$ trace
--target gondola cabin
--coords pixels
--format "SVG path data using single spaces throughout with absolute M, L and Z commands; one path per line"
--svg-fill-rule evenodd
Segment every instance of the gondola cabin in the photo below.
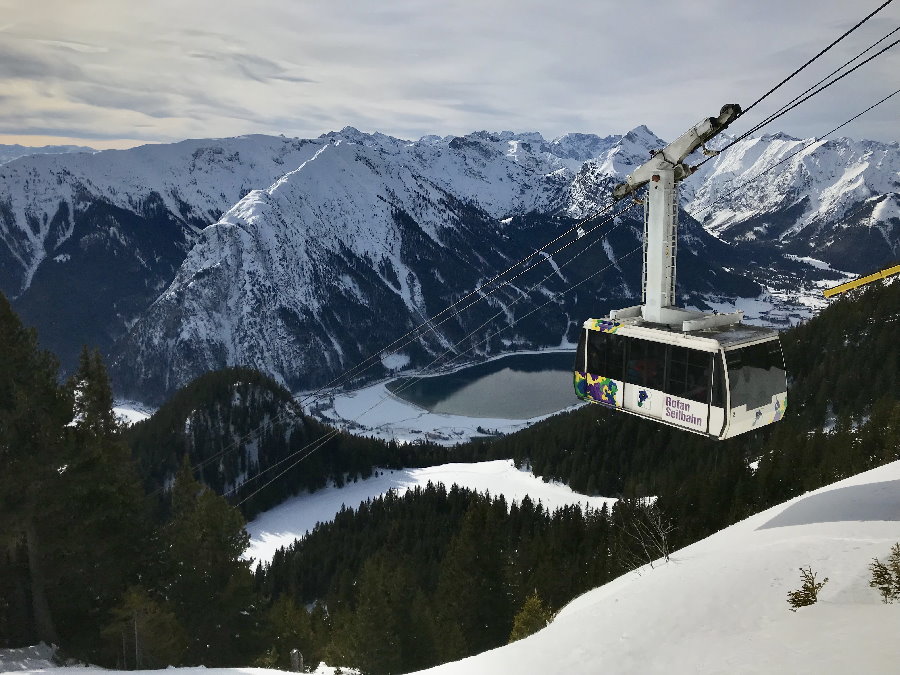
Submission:
M 717 439 L 726 439 L 778 421 L 784 415 L 787 403 L 785 367 L 777 332 L 757 326 L 741 325 L 687 332 L 659 324 L 650 324 L 638 317 L 622 319 L 589 319 L 584 323 L 578 346 L 574 371 L 574 384 L 577 396 L 581 399 Z

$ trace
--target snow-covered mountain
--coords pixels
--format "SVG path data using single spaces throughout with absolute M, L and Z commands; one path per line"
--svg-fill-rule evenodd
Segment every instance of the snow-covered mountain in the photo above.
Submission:
M 155 401 L 205 370 L 231 364 L 251 365 L 298 389 L 326 382 L 336 369 L 353 365 L 608 203 L 609 188 L 665 143 L 643 125 L 620 137 L 571 134 L 549 141 L 537 133 L 477 132 L 461 137 L 428 136 L 414 142 L 348 128 L 309 140 L 262 136 L 199 140 L 100 153 L 22 157 L 0 167 L 0 290 L 14 298 L 15 307 L 68 366 L 84 342 L 119 357 L 115 374 L 120 393 Z M 813 145 L 772 174 L 721 201 L 724 181 L 747 178 L 797 147 L 798 141 L 774 136 L 744 141 L 705 165 L 683 188 L 684 206 L 706 222 L 713 236 L 682 212 L 679 279 L 681 299 L 703 308 L 723 298 L 781 291 L 781 297 L 796 296 L 799 284 L 837 274 L 798 262 L 797 257 L 828 258 L 838 269 L 857 269 L 898 253 L 897 146 L 842 140 Z M 473 354 L 558 345 L 581 319 L 639 297 L 640 208 L 604 225 L 605 237 L 588 237 L 484 302 L 430 332 L 401 356 L 420 366 L 487 320 L 472 343 L 480 342 L 552 297 L 552 303 L 515 328 L 472 348 Z M 563 297 L 556 294 L 603 268 L 604 274 Z M 751 209 L 761 203 L 764 216 L 752 216 Z M 571 254 L 587 249 L 568 265 Z
M 655 674 L 692 673 L 885 673 L 897 671 L 895 637 L 900 618 L 896 605 L 884 605 L 877 590 L 869 587 L 869 564 L 876 557 L 884 561 L 900 537 L 900 463 L 895 462 L 801 496 L 753 516 L 673 554 L 668 563 L 658 562 L 627 574 L 570 602 L 548 627 L 522 641 L 424 672 L 445 675 L 580 673 Z M 819 581 L 828 578 L 816 604 L 790 612 L 786 593 L 800 587 L 799 567 L 811 567 Z
M 264 190 L 253 190 L 200 235 L 172 282 L 132 328 L 122 343 L 114 374 L 124 394 L 135 397 L 171 392 L 202 372 L 229 364 L 249 365 L 270 374 L 293 390 L 319 385 L 399 337 L 570 226 L 571 194 L 576 177 L 569 165 L 598 148 L 606 148 L 597 168 L 629 166 L 646 154 L 647 139 L 634 156 L 635 135 L 653 137 L 645 128 L 616 140 L 567 137 L 548 144 L 534 135 L 475 133 L 466 136 L 406 143 L 380 135 L 365 135 L 353 129 L 319 139 L 309 159 Z M 509 349 L 554 346 L 573 337 L 577 319 L 613 299 L 630 302 L 640 290 L 622 285 L 620 257 L 639 249 L 640 227 L 637 209 L 604 239 L 587 239 L 479 304 L 432 328 L 402 355 L 414 365 L 426 364 L 474 329 L 478 333 L 465 345 L 474 357 Z M 733 292 L 754 295 L 759 288 L 721 269 L 722 254 L 704 262 L 697 253 L 707 247 L 728 248 L 695 226 L 686 225 L 684 254 L 699 283 L 685 285 L 692 290 L 713 290 L 707 279 L 717 278 Z M 556 294 L 604 267 L 612 272 L 567 298 Z M 490 337 L 533 310 L 536 316 L 500 337 Z M 593 250 L 575 259 L 591 243 Z M 604 180 L 615 179 L 610 168 Z M 639 255 L 628 262 L 639 266 Z
M 43 343 L 59 355 L 65 365 L 73 363 L 82 344 L 94 344 L 107 351 L 170 282 L 201 229 L 213 222 L 252 189 L 266 187 L 310 157 L 318 148 L 314 142 L 267 136 L 248 136 L 239 138 L 194 140 L 168 145 L 149 145 L 122 151 L 112 150 L 90 154 L 25 156 L 0 166 L 0 289 L 15 300 L 16 311 L 39 330 Z
M 4 164 L 20 157 L 39 154 L 95 153 L 96 150 L 87 146 L 65 145 L 29 146 L 24 146 L 19 144 L 5 145 L 0 143 L 0 164 Z
M 745 139 L 701 167 L 683 192 L 685 209 L 719 237 L 732 242 L 760 242 L 764 245 L 776 244 L 786 252 L 800 256 L 811 256 L 844 270 L 866 272 L 900 258 L 900 144 L 841 138 L 832 140 L 798 139 L 782 134 Z

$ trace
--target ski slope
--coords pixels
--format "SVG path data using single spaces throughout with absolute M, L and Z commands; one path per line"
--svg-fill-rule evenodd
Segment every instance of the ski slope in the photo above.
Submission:
M 781 673 L 892 673 L 900 671 L 900 605 L 882 605 L 878 592 L 868 586 L 870 561 L 877 556 L 884 562 L 893 543 L 900 541 L 900 462 L 895 462 L 799 497 L 754 516 L 675 553 L 668 564 L 642 568 L 579 597 L 563 609 L 549 627 L 517 643 L 426 671 L 432 675 L 565 674 Z M 791 612 L 785 596 L 800 586 L 799 566 L 811 566 L 819 580 L 828 577 L 817 604 Z
M 461 487 L 495 496 L 503 495 L 509 503 L 522 500 L 526 495 L 551 511 L 566 505 L 578 504 L 600 509 L 605 502 L 611 507 L 615 499 L 602 497 L 592 497 L 574 492 L 567 485 L 555 482 L 545 482 L 528 471 L 516 469 L 511 459 L 474 463 L 453 463 L 431 467 L 395 470 L 377 469 L 380 475 L 353 483 L 348 483 L 343 488 L 332 487 L 296 496 L 261 514 L 246 526 L 252 540 L 244 556 L 258 561 L 270 561 L 278 548 L 290 545 L 297 538 L 302 537 L 318 523 L 331 521 L 344 505 L 353 509 L 366 500 L 377 498 L 392 489 L 401 493 L 429 483 L 443 483 L 448 489 L 455 484 Z

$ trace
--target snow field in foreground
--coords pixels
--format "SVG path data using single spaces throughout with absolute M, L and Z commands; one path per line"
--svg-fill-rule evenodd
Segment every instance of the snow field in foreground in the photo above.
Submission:
M 259 561 L 269 561 L 279 547 L 290 545 L 295 539 L 303 536 L 319 522 L 331 521 L 343 505 L 353 509 L 364 501 L 378 497 L 393 489 L 403 494 L 408 490 L 429 483 L 442 483 L 449 489 L 453 484 L 481 492 L 489 491 L 492 496 L 503 495 L 509 504 L 513 501 L 521 502 L 526 495 L 551 511 L 565 505 L 578 504 L 600 509 L 605 502 L 611 507 L 615 499 L 600 497 L 591 497 L 574 492 L 566 485 L 555 482 L 544 482 L 529 471 L 516 469 L 512 460 L 495 460 L 481 463 L 454 463 L 424 468 L 394 470 L 377 469 L 379 476 L 346 484 L 343 488 L 332 487 L 296 496 L 261 514 L 246 526 L 252 540 L 244 556 Z
M 868 586 L 872 558 L 886 559 L 892 544 L 900 540 L 900 462 L 896 462 L 799 497 L 754 516 L 675 553 L 669 563 L 643 567 L 579 597 L 563 609 L 549 627 L 520 642 L 427 671 L 439 675 L 583 673 L 817 673 L 898 673 L 900 606 L 882 604 L 879 593 Z M 828 577 L 817 604 L 790 612 L 786 594 L 801 587 L 800 566 L 811 566 L 819 581 Z

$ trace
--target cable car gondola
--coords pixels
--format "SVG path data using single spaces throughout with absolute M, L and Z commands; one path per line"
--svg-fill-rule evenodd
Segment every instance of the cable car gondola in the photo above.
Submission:
M 703 120 L 627 177 L 626 182 L 616 187 L 613 195 L 619 200 L 646 184 L 643 283 L 643 305 L 612 311 L 608 317 L 586 320 L 581 331 L 574 369 L 575 395 L 584 400 L 718 439 L 730 438 L 782 419 L 787 403 L 786 373 L 777 331 L 741 324 L 743 313 L 709 314 L 681 309 L 675 306 L 675 264 L 677 244 L 677 183 L 693 171 L 682 163 L 687 156 L 729 125 L 740 113 L 739 105 L 725 105 L 718 117 Z
M 657 324 L 649 324 L 638 318 L 616 320 L 607 318 L 586 320 L 579 340 L 574 377 L 576 394 L 580 398 L 718 439 L 729 438 L 780 420 L 786 410 L 786 378 L 777 332 L 761 327 L 743 325 L 738 328 L 711 329 L 685 332 Z

